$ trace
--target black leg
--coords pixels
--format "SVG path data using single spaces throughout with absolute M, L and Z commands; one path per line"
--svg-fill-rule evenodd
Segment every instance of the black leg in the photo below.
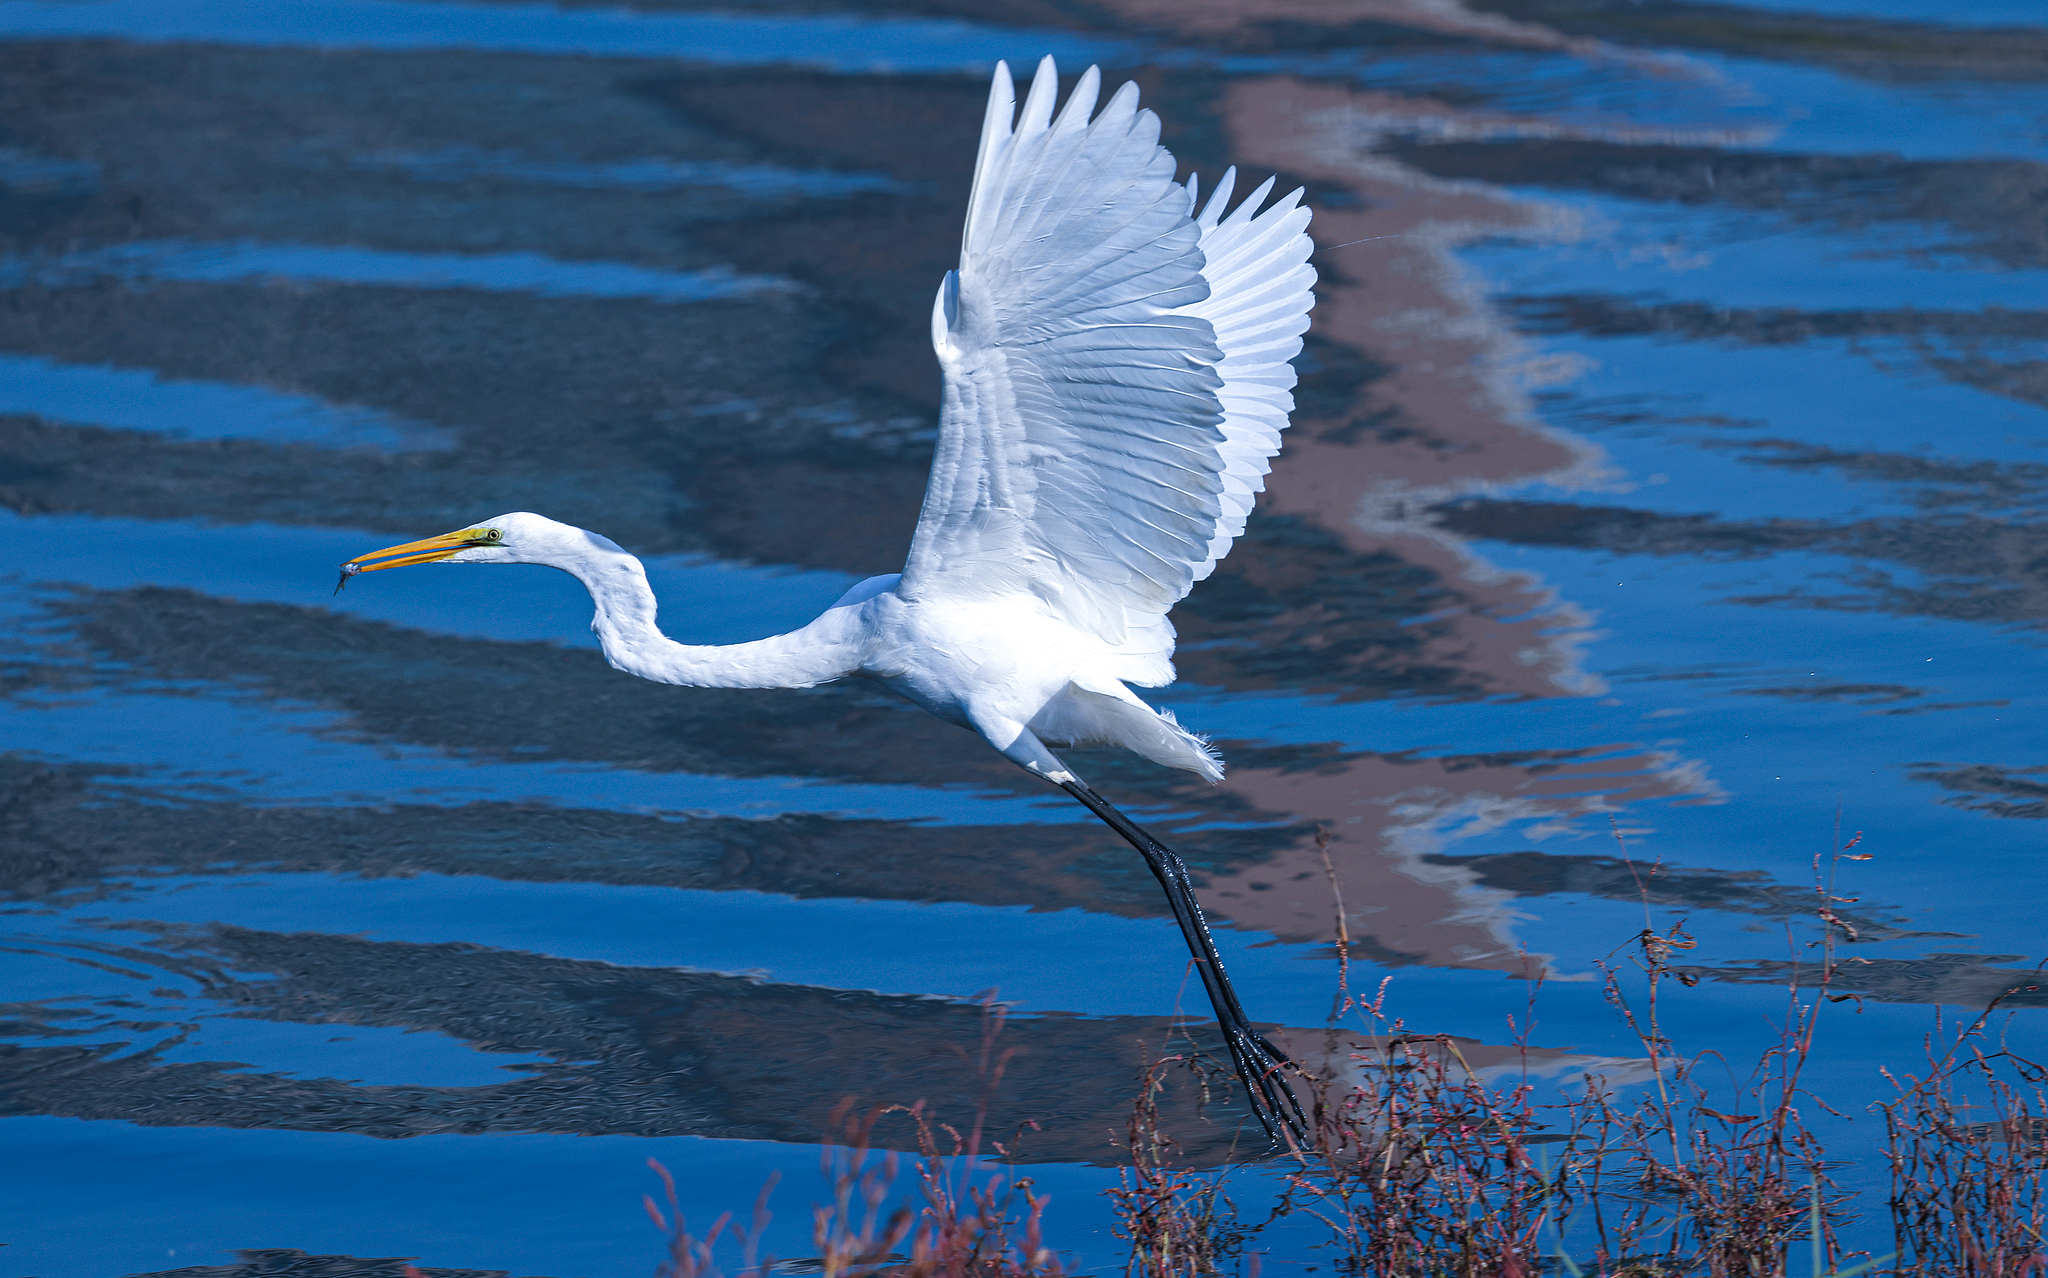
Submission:
M 1292 1068 L 1292 1062 L 1252 1027 L 1228 978 L 1191 885 L 1184 860 L 1140 828 L 1084 782 L 1072 778 L 1059 784 L 1142 854 L 1164 890 L 1190 950 L 1228 1044 L 1236 1072 L 1245 1085 L 1251 1107 L 1276 1146 L 1287 1140 L 1306 1146 L 1309 1126 L 1299 1102 L 1284 1080 L 1281 1071 Z

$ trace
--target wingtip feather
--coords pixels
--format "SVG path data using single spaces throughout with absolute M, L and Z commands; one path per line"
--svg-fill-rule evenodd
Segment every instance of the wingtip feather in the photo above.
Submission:
M 1235 185 L 1237 170 L 1235 166 L 1230 166 L 1225 171 L 1197 219 L 1197 223 L 1206 231 L 1216 226 L 1228 202 Z
M 1007 61 L 999 60 L 993 72 L 990 93 L 985 114 L 982 145 L 985 150 L 990 137 L 1000 127 L 1002 134 L 1007 135 L 1014 112 L 1015 94 L 1013 77 Z
M 1062 131 L 1087 125 L 1099 98 L 1101 76 L 1099 67 L 1091 65 L 1082 75 L 1069 95 L 1054 127 Z
M 1040 63 L 1035 72 L 1018 121 L 1016 131 L 1019 136 L 1030 137 L 1044 131 L 1052 117 L 1052 108 L 1057 89 L 1057 67 L 1049 54 Z
M 1251 219 L 1256 215 L 1276 183 L 1276 177 L 1269 177 L 1250 194 L 1244 198 L 1222 225 L 1235 226 Z
M 1103 107 L 1097 119 L 1098 124 L 1111 120 L 1121 121 L 1127 126 L 1131 119 L 1141 114 L 1138 110 L 1139 89 L 1135 81 L 1127 81 L 1120 86 Z

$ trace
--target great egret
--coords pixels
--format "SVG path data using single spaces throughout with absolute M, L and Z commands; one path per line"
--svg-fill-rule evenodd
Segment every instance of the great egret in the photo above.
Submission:
M 1171 682 L 1174 633 L 1165 615 L 1240 536 L 1292 408 L 1293 369 L 1316 281 L 1299 189 L 1261 212 L 1271 178 L 1226 217 L 1234 169 L 1197 211 L 1196 179 L 1177 185 L 1173 157 L 1158 144 L 1159 123 L 1127 82 L 1093 118 L 1101 77 L 1090 67 L 1055 120 L 1056 67 L 1048 56 L 1036 72 L 1018 118 L 1009 68 L 998 63 L 982 131 L 958 270 L 946 274 L 932 310 L 932 340 L 945 376 L 941 426 L 929 485 L 904 571 L 863 581 L 802 630 L 725 647 L 676 644 L 656 626 L 657 605 L 639 561 L 605 537 L 525 512 L 378 551 L 343 564 L 342 584 L 357 573 L 426 562 L 542 564 L 574 574 L 594 597 L 594 629 L 612 666 L 649 680 L 698 687 L 794 688 L 861 675 L 983 738 L 1008 758 L 1076 798 L 1145 856 L 1188 943 L 1254 1110 L 1272 1138 L 1306 1133 L 1299 1103 L 1277 1074 L 1289 1061 L 1252 1027 L 1225 972 L 1180 857 L 1119 812 L 1047 747 L 1112 743 L 1216 782 L 1222 761 L 1205 741 L 1128 689 Z

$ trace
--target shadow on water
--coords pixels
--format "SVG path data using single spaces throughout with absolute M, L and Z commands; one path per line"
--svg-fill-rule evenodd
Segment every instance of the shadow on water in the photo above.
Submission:
M 679 1171 L 693 1215 L 742 1207 L 770 1170 L 805 1177 L 842 1098 L 973 1112 L 981 988 L 1001 988 L 1015 1062 L 989 1113 L 1060 1195 L 1049 1224 L 1084 1267 L 1121 1263 L 1099 1192 L 1144 1061 L 1207 1040 L 1156 885 L 1113 837 L 953 729 L 854 681 L 800 692 L 686 690 L 633 682 L 604 666 L 568 578 L 435 569 L 328 594 L 340 558 L 519 508 L 594 527 L 648 557 L 671 634 L 722 643 L 796 626 L 859 577 L 901 564 L 936 434 L 930 291 L 954 258 L 989 62 L 1102 61 L 1136 77 L 1184 167 L 1272 172 L 1309 190 L 1322 280 L 1289 442 L 1244 540 L 1176 612 L 1182 682 L 1158 698 L 1225 749 L 1231 775 L 1216 788 L 1096 751 L 1075 764 L 1185 852 L 1250 1007 L 1318 1068 L 1355 1068 L 1325 1022 L 1336 940 L 1415 1032 L 1454 1034 L 1483 1075 L 1645 1077 L 1591 976 L 1646 925 L 1699 938 L 1667 1028 L 1736 1060 L 1766 1044 L 1813 936 L 1811 868 L 1839 812 L 1877 857 L 1848 871 L 1842 989 L 1859 997 L 1812 1068 L 1845 1113 L 1879 1097 L 1868 1063 L 1913 1056 L 1929 1004 L 2015 1008 L 2014 1046 L 2037 1045 L 2035 825 L 2048 804 L 2038 733 L 2048 353 L 2044 29 L 1994 4 L 1954 22 L 1914 0 L 1785 4 L 1024 3 L 1001 28 L 964 3 L 534 5 L 342 0 L 305 4 L 0 2 L 0 722 L 0 888 L 8 954 L 0 1096 L 44 1228 L 7 1252 L 39 1274 L 401 1273 L 387 1254 L 529 1272 L 621 1272 L 652 1260 L 632 1179 L 650 1150 Z M 1168 1129 L 1205 1165 L 1243 1159 L 1241 1113 L 1185 1084 L 1167 1097 Z M 133 1238 L 94 1223 L 109 1191 L 133 1199 Z M 777 1254 L 802 1254 L 802 1211 L 787 1205 Z M 1539 980 L 1537 1049 L 1512 1045 Z

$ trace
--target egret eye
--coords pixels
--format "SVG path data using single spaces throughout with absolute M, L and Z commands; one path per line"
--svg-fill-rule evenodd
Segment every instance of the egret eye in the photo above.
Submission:
M 497 544 L 502 542 L 503 534 L 501 530 L 493 528 L 477 530 L 471 539 L 478 544 Z

